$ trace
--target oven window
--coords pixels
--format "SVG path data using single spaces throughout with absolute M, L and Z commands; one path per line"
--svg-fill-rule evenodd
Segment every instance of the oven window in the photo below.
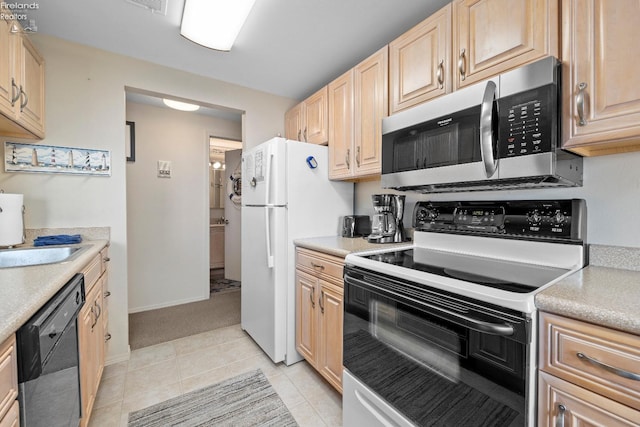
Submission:
M 344 351 L 344 367 L 416 424 L 446 426 L 524 426 L 526 345 L 506 337 L 479 332 L 431 312 L 348 282 L 345 286 Z

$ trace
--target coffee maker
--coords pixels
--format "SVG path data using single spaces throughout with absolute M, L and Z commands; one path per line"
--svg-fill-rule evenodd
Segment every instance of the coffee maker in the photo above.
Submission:
M 374 243 L 387 243 L 402 242 L 406 240 L 406 236 L 403 224 L 403 220 L 405 195 L 381 194 L 374 194 L 372 197 L 372 202 L 376 213 L 373 215 L 371 233 L 368 237 L 368 241 Z

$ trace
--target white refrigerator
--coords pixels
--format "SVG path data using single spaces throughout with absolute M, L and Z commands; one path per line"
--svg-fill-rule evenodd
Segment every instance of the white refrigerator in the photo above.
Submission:
M 273 139 L 244 152 L 242 158 L 241 259 L 241 326 L 274 362 L 284 361 L 288 365 L 302 360 L 302 356 L 295 350 L 295 303 L 296 299 L 295 274 L 295 249 L 293 241 L 299 238 L 338 235 L 340 228 L 340 217 L 353 213 L 353 183 L 330 181 L 328 177 L 328 147 L 277 138 Z

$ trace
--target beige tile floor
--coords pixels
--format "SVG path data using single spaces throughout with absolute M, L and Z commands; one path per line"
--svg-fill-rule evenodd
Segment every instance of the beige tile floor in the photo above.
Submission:
M 221 381 L 250 370 L 261 369 L 301 427 L 329 426 L 334 427 L 342 425 L 342 414 L 341 395 L 329 385 L 304 361 L 288 367 L 283 364 L 274 364 L 237 324 L 236 325 L 132 351 L 130 360 L 105 367 L 89 427 L 126 427 L 129 413 L 177 396 Z

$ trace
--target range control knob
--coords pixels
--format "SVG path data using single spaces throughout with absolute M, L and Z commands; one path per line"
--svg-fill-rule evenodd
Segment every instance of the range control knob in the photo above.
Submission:
M 542 216 L 538 210 L 537 209 L 532 211 L 531 211 L 527 214 L 527 218 L 530 223 L 534 225 L 540 224 L 542 220 Z
M 437 218 L 438 214 L 437 210 L 429 208 L 420 208 L 416 213 L 416 220 L 420 222 L 429 222 L 434 220 Z
M 557 210 L 553 218 L 555 223 L 558 224 L 562 224 L 566 219 L 565 215 L 559 210 Z

